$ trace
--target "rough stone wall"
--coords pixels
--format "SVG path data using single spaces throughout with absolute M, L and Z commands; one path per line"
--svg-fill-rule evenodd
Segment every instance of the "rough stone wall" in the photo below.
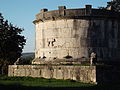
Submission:
M 8 76 L 24 76 L 39 77 L 49 78 L 64 79 L 68 79 L 75 80 L 88 83 L 96 83 L 96 67 L 94 66 L 55 66 L 47 65 L 49 66 L 39 65 L 9 65 L 9 69 Z
M 120 31 L 120 24 L 119 20 L 114 19 L 96 18 L 89 18 L 85 19 L 68 19 L 54 20 L 50 20 L 36 23 L 36 50 L 35 57 L 37 58 L 41 57 L 41 58 L 45 56 L 48 59 L 58 58 L 62 59 L 64 57 L 68 55 L 72 56 L 74 58 L 79 58 L 84 57 L 89 58 L 90 53 L 93 52 L 97 53 L 97 56 L 99 60 L 116 60 L 120 59 L 120 55 L 119 57 L 120 51 L 120 39 L 119 35 Z
M 102 18 L 104 19 L 94 19 L 90 20 L 88 32 L 87 36 L 88 34 L 87 38 L 83 38 L 83 42 L 87 41 L 85 46 L 88 47 L 89 54 L 90 52 L 94 52 L 97 53 L 97 56 L 99 60 L 119 60 L 120 58 L 119 53 L 120 55 L 120 52 L 119 47 L 120 49 L 119 40 L 120 40 L 119 36 L 120 28 L 120 24 L 119 20 L 113 19 L 108 19 Z
M 58 10 L 49 11 L 46 9 L 42 9 L 40 13 L 36 15 L 36 20 L 33 22 L 36 26 L 36 41 L 35 58 L 41 58 L 46 57 L 45 61 L 46 60 L 54 60 L 54 58 L 62 59 L 64 57 L 68 55 L 73 57 L 74 59 L 78 59 L 84 57 L 88 59 L 89 59 L 90 54 L 93 52 L 97 54 L 97 59 L 100 60 L 119 60 L 120 58 L 120 32 L 120 12 L 117 12 L 109 10 L 97 9 L 93 9 L 91 5 L 86 5 L 85 8 L 77 9 L 68 9 L 67 10 L 65 6 L 60 6 Z
M 89 25 L 88 26 L 89 22 L 88 20 L 77 20 L 71 19 L 67 20 L 66 18 L 66 20 L 62 19 L 64 20 L 50 21 L 44 22 L 40 22 L 37 24 L 36 25 L 36 58 L 45 56 L 46 57 L 50 59 L 51 58 L 58 58 L 62 59 L 64 57 L 68 55 L 72 56 L 74 58 L 88 57 L 88 53 L 86 49 L 85 48 L 87 47 L 82 47 L 80 41 L 80 40 L 84 34 L 84 37 L 87 37 L 87 32 Z

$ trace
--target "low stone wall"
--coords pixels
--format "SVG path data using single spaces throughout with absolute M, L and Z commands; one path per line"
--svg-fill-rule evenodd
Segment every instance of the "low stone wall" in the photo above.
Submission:
M 61 79 L 69 79 L 78 81 L 88 83 L 96 83 L 96 67 L 94 66 L 71 66 L 59 65 L 55 66 L 49 65 L 9 65 L 8 76 L 23 76 L 38 77 L 50 78 Z

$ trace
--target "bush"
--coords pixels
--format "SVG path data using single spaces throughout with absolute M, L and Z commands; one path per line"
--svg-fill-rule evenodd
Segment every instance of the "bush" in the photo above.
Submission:
M 31 64 L 33 59 L 31 58 L 24 58 L 23 60 L 22 58 L 21 64 L 27 65 Z
M 68 55 L 63 58 L 69 59 L 73 57 Z

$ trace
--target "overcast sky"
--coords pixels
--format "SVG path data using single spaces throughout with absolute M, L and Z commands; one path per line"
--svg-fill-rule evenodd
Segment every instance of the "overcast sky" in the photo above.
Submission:
M 25 36 L 27 40 L 27 42 L 23 51 L 26 52 L 34 52 L 35 48 L 35 31 L 34 24 L 32 23 L 35 19 L 35 15 L 40 12 L 40 9 L 45 8 L 50 9 L 48 10 L 53 10 L 58 9 L 58 6 L 66 6 L 68 8 L 83 8 L 86 4 L 90 4 L 93 5 L 94 8 L 96 8 L 100 6 L 105 6 L 107 5 L 106 1 L 107 2 L 112 0 L 0 0 L 0 11 L 3 15 L 5 19 L 6 19 L 13 24 L 17 26 L 25 29 L 23 33 L 24 37 Z

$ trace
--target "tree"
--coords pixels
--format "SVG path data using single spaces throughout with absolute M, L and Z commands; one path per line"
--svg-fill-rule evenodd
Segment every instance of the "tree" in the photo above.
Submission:
M 107 2 L 107 8 L 110 7 L 113 9 L 111 10 L 118 11 L 120 10 L 120 0 L 112 0 L 114 1 Z
M 114 1 L 107 2 L 107 6 L 105 7 L 97 7 L 100 9 L 106 9 L 104 10 L 108 9 L 106 10 L 111 10 L 120 12 L 120 0 L 112 0 Z
M 8 64 L 13 64 L 17 59 L 18 58 L 21 56 L 22 52 L 22 50 L 26 42 L 26 41 L 25 37 L 21 35 L 21 34 L 24 29 L 22 29 L 18 27 L 14 26 L 6 20 L 5 21 L 1 13 L 0 14 L 0 67 L 2 74 L 6 73 L 5 71 Z

